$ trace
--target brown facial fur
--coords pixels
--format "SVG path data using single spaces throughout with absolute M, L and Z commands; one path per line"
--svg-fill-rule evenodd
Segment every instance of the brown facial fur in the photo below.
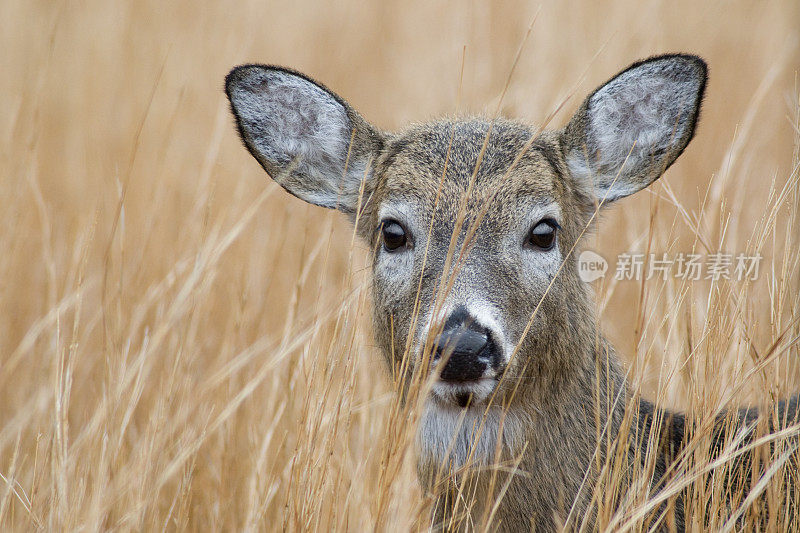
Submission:
M 455 275 L 454 292 L 463 283 L 506 313 L 508 332 L 514 344 L 519 340 L 537 305 L 543 301 L 525 343 L 507 373 L 506 387 L 516 389 L 516 401 L 527 401 L 527 396 L 543 389 L 542 383 L 550 383 L 554 387 L 580 363 L 559 349 L 566 339 L 574 338 L 577 326 L 586 326 L 585 313 L 590 310 L 584 286 L 578 279 L 574 262 L 568 261 L 552 285 L 532 283 L 520 263 L 520 256 L 497 246 L 498 242 L 517 237 L 521 240 L 528 228 L 519 222 L 534 205 L 558 204 L 562 213 L 586 212 L 577 208 L 585 196 L 575 192 L 576 186 L 564 177 L 564 165 L 556 137 L 551 134 L 540 135 L 531 143 L 535 133 L 532 128 L 512 122 L 467 119 L 438 122 L 415 127 L 391 142 L 377 168 L 372 199 L 363 216 L 372 250 L 380 250 L 378 210 L 384 204 L 405 203 L 414 205 L 419 222 L 414 236 L 416 257 L 409 292 L 387 291 L 378 271 L 373 288 L 376 331 L 384 353 L 402 357 L 409 335 L 414 336 L 412 329 L 414 302 L 418 296 L 423 310 L 433 305 L 443 279 Z M 567 256 L 586 227 L 588 221 L 584 217 L 561 216 L 558 244 L 562 256 Z M 468 255 L 461 265 L 455 265 L 467 235 L 480 217 L 480 222 L 468 245 Z M 516 386 L 515 380 L 528 377 L 538 380 L 534 390 Z M 451 249 L 451 241 L 459 214 L 463 219 L 459 238 Z M 573 317 L 557 311 L 576 301 L 580 302 Z M 449 254 L 451 268 L 446 277 L 443 270 Z M 488 141 L 481 163 L 477 164 L 488 133 Z M 550 395 L 539 394 L 538 402 L 547 401 Z M 525 357 L 535 353 L 543 357 Z

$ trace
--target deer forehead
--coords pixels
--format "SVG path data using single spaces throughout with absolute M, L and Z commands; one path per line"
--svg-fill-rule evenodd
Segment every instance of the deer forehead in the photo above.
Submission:
M 568 188 L 560 172 L 561 156 L 556 143 L 546 136 L 534 137 L 535 133 L 525 126 L 511 122 L 502 121 L 492 124 L 482 119 L 445 121 L 417 126 L 394 140 L 387 148 L 380 182 L 375 195 L 380 206 L 405 205 L 403 212 L 417 216 L 436 213 L 436 223 L 450 221 L 462 210 L 466 210 L 466 220 L 480 216 L 487 221 L 517 219 L 532 210 L 541 210 L 543 206 L 560 203 Z

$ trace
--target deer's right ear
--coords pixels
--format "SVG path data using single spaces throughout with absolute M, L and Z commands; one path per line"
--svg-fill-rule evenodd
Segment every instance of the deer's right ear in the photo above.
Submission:
M 351 213 L 357 210 L 363 181 L 371 178 L 373 161 L 381 151 L 384 142 L 383 135 L 368 123 L 342 99 L 323 86 L 299 73 L 280 67 L 257 65 L 245 65 L 233 69 L 226 78 L 226 91 L 244 144 L 271 177 L 290 193 L 306 202 Z M 367 197 L 371 189 L 368 185 L 364 190 Z

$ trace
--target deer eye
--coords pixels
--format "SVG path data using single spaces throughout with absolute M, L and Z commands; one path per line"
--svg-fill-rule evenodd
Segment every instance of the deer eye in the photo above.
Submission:
M 551 219 L 543 219 L 536 224 L 529 232 L 525 241 L 525 245 L 532 248 L 545 251 L 552 249 L 556 241 L 556 233 L 559 226 L 555 220 Z
M 388 252 L 394 252 L 406 247 L 408 244 L 408 239 L 404 227 L 398 222 L 394 220 L 387 220 L 382 222 L 381 226 L 381 230 L 384 249 Z

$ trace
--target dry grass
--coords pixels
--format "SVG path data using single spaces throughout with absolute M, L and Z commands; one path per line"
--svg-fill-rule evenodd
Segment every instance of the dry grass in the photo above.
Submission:
M 495 109 L 517 49 L 538 4 L 392 2 L 309 5 L 250 2 L 199 8 L 195 2 L 0 2 L 0 224 L 0 305 L 0 529 L 178 529 L 410 529 L 428 510 L 415 481 L 410 429 L 370 340 L 365 251 L 341 216 L 306 206 L 273 186 L 237 140 L 220 86 L 229 67 L 248 61 L 288 64 L 325 81 L 378 125 L 390 129 L 437 114 Z M 602 10 L 593 4 L 544 3 L 503 102 L 502 113 L 540 123 L 576 85 L 578 98 L 628 62 L 656 52 L 681 50 L 699 53 L 711 63 L 711 81 L 697 139 L 657 186 L 606 215 L 590 246 L 610 258 L 620 251 L 761 251 L 765 258 L 758 283 L 618 282 L 597 285 L 604 325 L 646 396 L 697 413 L 699 428 L 717 406 L 766 402 L 800 388 L 797 339 L 800 304 L 797 71 L 800 8 L 796 2 L 718 4 L 621 2 Z M 742 508 L 746 520 L 756 520 L 761 508 L 737 494 L 730 509 L 722 498 L 720 475 L 693 486 L 695 524 L 720 528 Z M 654 497 L 639 490 L 616 516 L 598 492 L 601 523 L 639 530 Z M 765 462 L 769 477 L 760 485 L 772 509 L 780 509 L 785 455 L 780 447 Z M 675 484 L 682 487 L 709 464 L 700 437 Z M 561 125 L 580 101 L 571 99 L 553 122 Z M 780 530 L 792 519 L 773 513 L 769 527 Z M 618 477 L 611 466 L 607 477 L 610 488 Z M 463 88 L 458 83 L 465 46 Z

